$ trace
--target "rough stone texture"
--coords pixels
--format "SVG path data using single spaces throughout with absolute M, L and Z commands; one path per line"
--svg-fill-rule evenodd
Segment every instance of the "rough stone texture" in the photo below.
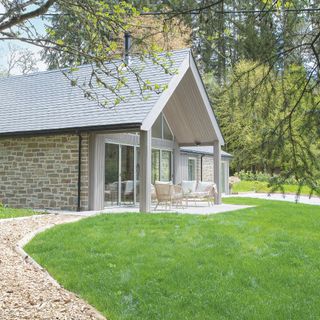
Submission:
M 203 174 L 202 172 L 203 181 L 209 181 L 209 182 L 213 181 L 214 175 L 214 170 L 213 165 L 214 161 L 212 156 L 204 156 L 203 159 Z M 222 192 L 227 193 L 229 193 L 229 189 L 228 184 L 229 174 L 225 172 L 228 168 L 228 161 L 222 159 L 221 166 L 221 182 Z
M 21 137 L 0 138 L 0 201 L 13 207 L 29 207 L 39 209 L 52 209 L 77 210 L 78 176 L 78 135 L 47 135 L 45 136 Z M 83 134 L 82 146 L 81 185 L 81 210 L 88 210 L 88 205 L 89 138 L 88 134 Z
M 9 320 L 35 319 L 76 320 L 101 319 L 101 316 L 92 307 L 72 293 L 52 283 L 47 273 L 30 263 L 28 259 L 24 259 L 21 255 L 17 253 L 16 246 L 20 239 L 32 232 L 49 225 L 75 221 L 80 218 L 75 216 L 49 215 L 44 215 L 39 217 L 30 217 L 22 219 L 7 219 L 0 220 L 0 319 Z
M 202 162 L 203 169 L 202 176 L 203 181 L 213 181 L 213 157 L 211 156 L 204 156 Z

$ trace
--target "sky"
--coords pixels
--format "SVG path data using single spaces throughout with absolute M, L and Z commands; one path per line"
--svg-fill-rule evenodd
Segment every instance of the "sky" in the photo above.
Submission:
M 20 48 L 27 48 L 33 52 L 34 52 L 37 58 L 40 59 L 40 53 L 41 49 L 38 47 L 24 43 L 20 41 L 1 41 L 0 39 L 0 70 L 2 69 L 6 69 L 7 62 L 8 56 L 8 47 L 9 43 Z M 30 20 L 38 32 L 43 33 L 45 32 L 45 21 L 44 21 L 40 18 L 37 18 Z M 42 71 L 47 69 L 47 65 L 42 61 L 39 61 L 37 65 L 38 71 Z M 0 2 L 0 14 L 5 12 L 5 10 L 2 4 Z M 19 70 L 14 69 L 12 73 L 14 75 L 19 74 Z

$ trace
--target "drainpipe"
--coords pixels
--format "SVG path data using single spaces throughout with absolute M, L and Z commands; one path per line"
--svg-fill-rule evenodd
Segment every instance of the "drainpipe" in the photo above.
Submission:
M 82 144 L 82 137 L 80 133 L 78 135 L 78 187 L 77 204 L 77 211 L 80 211 L 81 207 L 81 162 Z
M 201 155 L 200 161 L 202 162 L 200 164 L 201 166 L 200 170 L 201 168 L 201 181 L 203 181 L 203 159 L 204 155 Z

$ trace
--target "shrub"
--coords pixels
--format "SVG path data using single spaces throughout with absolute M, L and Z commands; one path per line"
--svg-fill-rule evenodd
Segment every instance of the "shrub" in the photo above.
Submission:
M 292 177 L 287 178 L 284 180 L 278 175 L 271 176 L 271 175 L 265 172 L 255 172 L 241 170 L 240 172 L 234 174 L 242 180 L 245 181 L 254 181 L 267 182 L 271 184 L 276 184 L 280 182 L 283 183 L 293 185 L 297 185 L 297 181 Z
M 272 176 L 267 173 L 259 172 L 255 173 L 248 171 L 241 170 L 240 172 L 234 174 L 238 177 L 242 180 L 247 181 L 254 181 L 269 182 L 271 177 Z

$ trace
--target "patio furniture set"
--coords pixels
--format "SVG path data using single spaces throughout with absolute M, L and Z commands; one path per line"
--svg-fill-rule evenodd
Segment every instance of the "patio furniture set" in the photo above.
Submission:
M 157 209 L 160 204 L 164 204 L 166 211 L 168 207 L 171 209 L 173 205 L 184 207 L 188 207 L 191 200 L 194 203 L 206 201 L 210 207 L 214 202 L 214 197 L 217 189 L 215 183 L 199 181 L 192 180 L 194 181 L 183 181 L 179 184 L 174 184 L 171 182 L 155 181 L 155 183 L 151 185 L 151 200 L 156 203 L 155 210 Z M 132 180 L 121 182 L 121 191 L 123 199 L 130 202 L 133 200 L 134 184 Z M 106 186 L 105 195 L 108 200 L 112 204 L 117 203 L 118 193 L 118 182 L 115 182 Z M 139 181 L 137 181 L 137 187 L 139 190 Z
M 195 181 L 182 181 L 181 184 L 175 185 L 171 182 L 164 182 L 156 181 L 153 188 L 153 197 L 157 202 L 155 209 L 156 210 L 159 204 L 164 203 L 166 210 L 168 205 L 169 205 L 170 210 L 173 204 L 183 207 L 183 202 L 187 208 L 189 205 L 189 201 L 193 201 L 195 204 L 200 201 L 204 201 L 208 202 L 208 206 L 214 203 L 214 196 L 217 191 L 215 184 L 211 182 Z

